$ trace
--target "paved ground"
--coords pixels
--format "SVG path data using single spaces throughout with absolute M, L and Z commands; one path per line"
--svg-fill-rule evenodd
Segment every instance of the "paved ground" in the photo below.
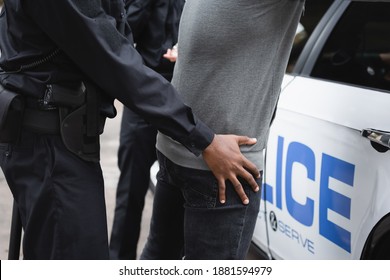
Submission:
M 118 110 L 118 116 L 113 119 L 108 119 L 106 124 L 105 131 L 101 139 L 101 163 L 105 180 L 108 227 L 109 227 L 109 233 L 111 229 L 115 204 L 115 195 L 119 172 L 116 161 L 117 159 L 117 152 L 119 141 L 119 132 L 122 108 L 121 104 L 118 103 L 116 106 Z M 4 260 L 8 258 L 8 251 L 9 235 L 11 220 L 12 206 L 13 198 L 5 181 L 3 173 L 0 168 L 0 259 Z M 141 229 L 141 235 L 138 247 L 138 251 L 142 250 L 148 233 L 150 220 L 153 196 L 151 192 L 149 191 L 146 198 L 145 207 L 143 214 L 143 219 Z M 250 253 L 247 259 L 252 259 L 255 257 Z

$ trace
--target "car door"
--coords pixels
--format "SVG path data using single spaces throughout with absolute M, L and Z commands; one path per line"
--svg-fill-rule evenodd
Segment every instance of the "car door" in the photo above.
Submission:
M 266 153 L 266 166 L 263 193 L 263 220 L 266 226 L 270 254 L 274 259 L 359 259 L 367 248 L 381 245 L 390 246 L 388 229 L 380 231 L 381 242 L 372 243 L 376 228 L 387 219 L 390 211 L 390 154 L 387 150 L 390 127 L 390 3 L 370 1 L 336 1 L 329 19 L 324 20 L 313 34 L 299 58 L 294 75 L 287 78 L 289 82 L 282 91 L 275 119 L 272 125 Z
M 323 0 L 319 3 L 318 0 L 306 0 L 304 13 L 297 28 L 296 35 L 293 44 L 292 50 L 290 55 L 286 72 L 290 74 L 296 66 L 297 61 L 301 54 L 303 49 L 319 22 L 324 16 L 325 13 L 334 2 L 334 0 Z M 260 209 L 253 237 L 252 239 L 255 250 L 255 252 L 259 253 L 257 257 L 264 258 L 271 258 L 268 245 L 268 229 L 269 231 L 266 215 L 266 207 L 264 201 L 260 205 Z M 285 75 L 281 88 L 283 89 L 294 79 L 294 75 Z M 265 200 L 266 193 L 264 192 L 265 188 L 262 188 L 262 200 Z M 334 8 L 327 13 L 332 15 Z M 327 15 L 324 19 L 328 19 L 331 16 Z

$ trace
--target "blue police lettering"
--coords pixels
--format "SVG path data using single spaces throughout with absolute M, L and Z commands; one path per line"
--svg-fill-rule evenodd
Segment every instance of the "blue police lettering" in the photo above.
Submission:
M 275 194 L 273 191 L 273 187 L 268 184 L 264 184 L 264 200 L 274 205 L 279 209 L 283 211 L 282 199 L 285 199 L 287 210 L 290 216 L 303 225 L 309 227 L 313 226 L 315 210 L 317 207 L 319 215 L 319 234 L 348 252 L 351 252 L 351 233 L 340 225 L 333 222 L 328 219 L 328 210 L 334 211 L 345 218 L 350 220 L 351 210 L 351 199 L 343 194 L 332 190 L 329 186 L 329 179 L 337 180 L 352 188 L 354 184 L 355 166 L 352 164 L 327 154 L 323 153 L 321 156 L 320 174 L 316 176 L 316 155 L 310 147 L 298 142 L 292 142 L 288 145 L 286 155 L 286 163 L 283 162 L 284 144 L 284 138 L 279 135 L 277 148 L 276 179 Z M 306 169 L 307 179 L 314 182 L 319 181 L 319 198 L 306 197 L 306 201 L 302 204 L 295 200 L 293 196 L 293 166 L 297 164 L 302 166 Z M 283 233 L 291 239 L 296 239 L 298 233 L 294 233 L 283 227 Z M 315 249 L 313 245 L 307 240 L 307 248 Z M 285 181 L 281 181 L 284 167 Z
M 340 226 L 328 220 L 327 216 L 328 208 L 349 220 L 351 219 L 351 199 L 348 197 L 329 188 L 329 178 L 335 179 L 343 183 L 347 186 L 353 187 L 354 180 L 355 166 L 349 163 L 323 153 L 322 160 L 320 187 L 319 212 L 319 234 L 330 240 L 348 252 L 351 253 L 351 233 Z
M 315 182 L 315 156 L 312 150 L 308 147 L 300 143 L 296 142 L 293 142 L 289 144 L 286 161 L 285 186 L 286 198 L 286 202 L 288 211 L 297 221 L 306 226 L 310 226 L 313 224 L 314 216 L 314 200 L 309 198 L 306 199 L 306 203 L 302 205 L 295 200 L 292 195 L 292 179 L 293 175 L 292 173 L 294 164 L 297 163 L 301 164 L 306 167 L 307 171 L 307 178 Z

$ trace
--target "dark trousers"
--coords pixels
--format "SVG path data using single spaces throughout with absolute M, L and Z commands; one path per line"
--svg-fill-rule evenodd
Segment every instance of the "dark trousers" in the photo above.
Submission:
M 121 126 L 120 139 L 120 144 L 118 152 L 118 164 L 120 171 L 119 181 L 117 187 L 116 205 L 113 225 L 110 242 L 110 259 L 136 259 L 137 245 L 139 239 L 141 222 L 145 200 L 145 196 L 149 187 L 150 175 L 150 168 L 156 160 L 156 147 L 155 149 L 157 129 L 147 123 L 140 117 L 124 106 Z
M 175 164 L 158 151 L 158 158 L 160 166 L 154 200 L 153 211 L 149 236 L 140 259 L 151 259 L 158 260 L 182 258 L 183 254 L 185 259 L 208 259 L 212 260 L 245 259 L 251 242 L 260 204 L 261 192 L 255 193 L 245 181 L 241 182 L 250 201 L 249 205 L 243 205 L 231 184 L 227 183 L 226 195 L 227 199 L 225 205 L 218 202 L 218 184 L 211 171 L 186 168 Z M 256 181 L 261 186 L 261 178 Z
M 66 149 L 59 135 L 40 135 L 32 132 L 24 131 L 19 142 L 15 144 L 0 144 L 0 163 L 6 179 L 20 212 L 24 232 L 23 247 L 23 258 L 28 259 L 108 259 L 108 240 L 103 178 L 101 168 L 99 163 L 86 162 L 70 152 Z

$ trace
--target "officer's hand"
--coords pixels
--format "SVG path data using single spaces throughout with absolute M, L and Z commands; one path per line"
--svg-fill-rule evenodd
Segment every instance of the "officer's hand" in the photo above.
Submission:
M 260 178 L 260 173 L 257 169 L 256 166 L 242 155 L 239 148 L 240 145 L 252 145 L 256 143 L 256 139 L 250 138 L 245 136 L 229 135 L 215 135 L 215 136 L 212 142 L 203 152 L 203 158 L 217 179 L 219 187 L 219 198 L 221 203 L 225 203 L 226 199 L 225 192 L 226 186 L 225 184 L 226 180 L 230 180 L 241 199 L 244 204 L 248 204 L 249 200 L 243 189 L 242 185 L 237 178 L 239 176 L 247 181 L 255 192 L 259 191 L 259 187 L 254 178 Z

